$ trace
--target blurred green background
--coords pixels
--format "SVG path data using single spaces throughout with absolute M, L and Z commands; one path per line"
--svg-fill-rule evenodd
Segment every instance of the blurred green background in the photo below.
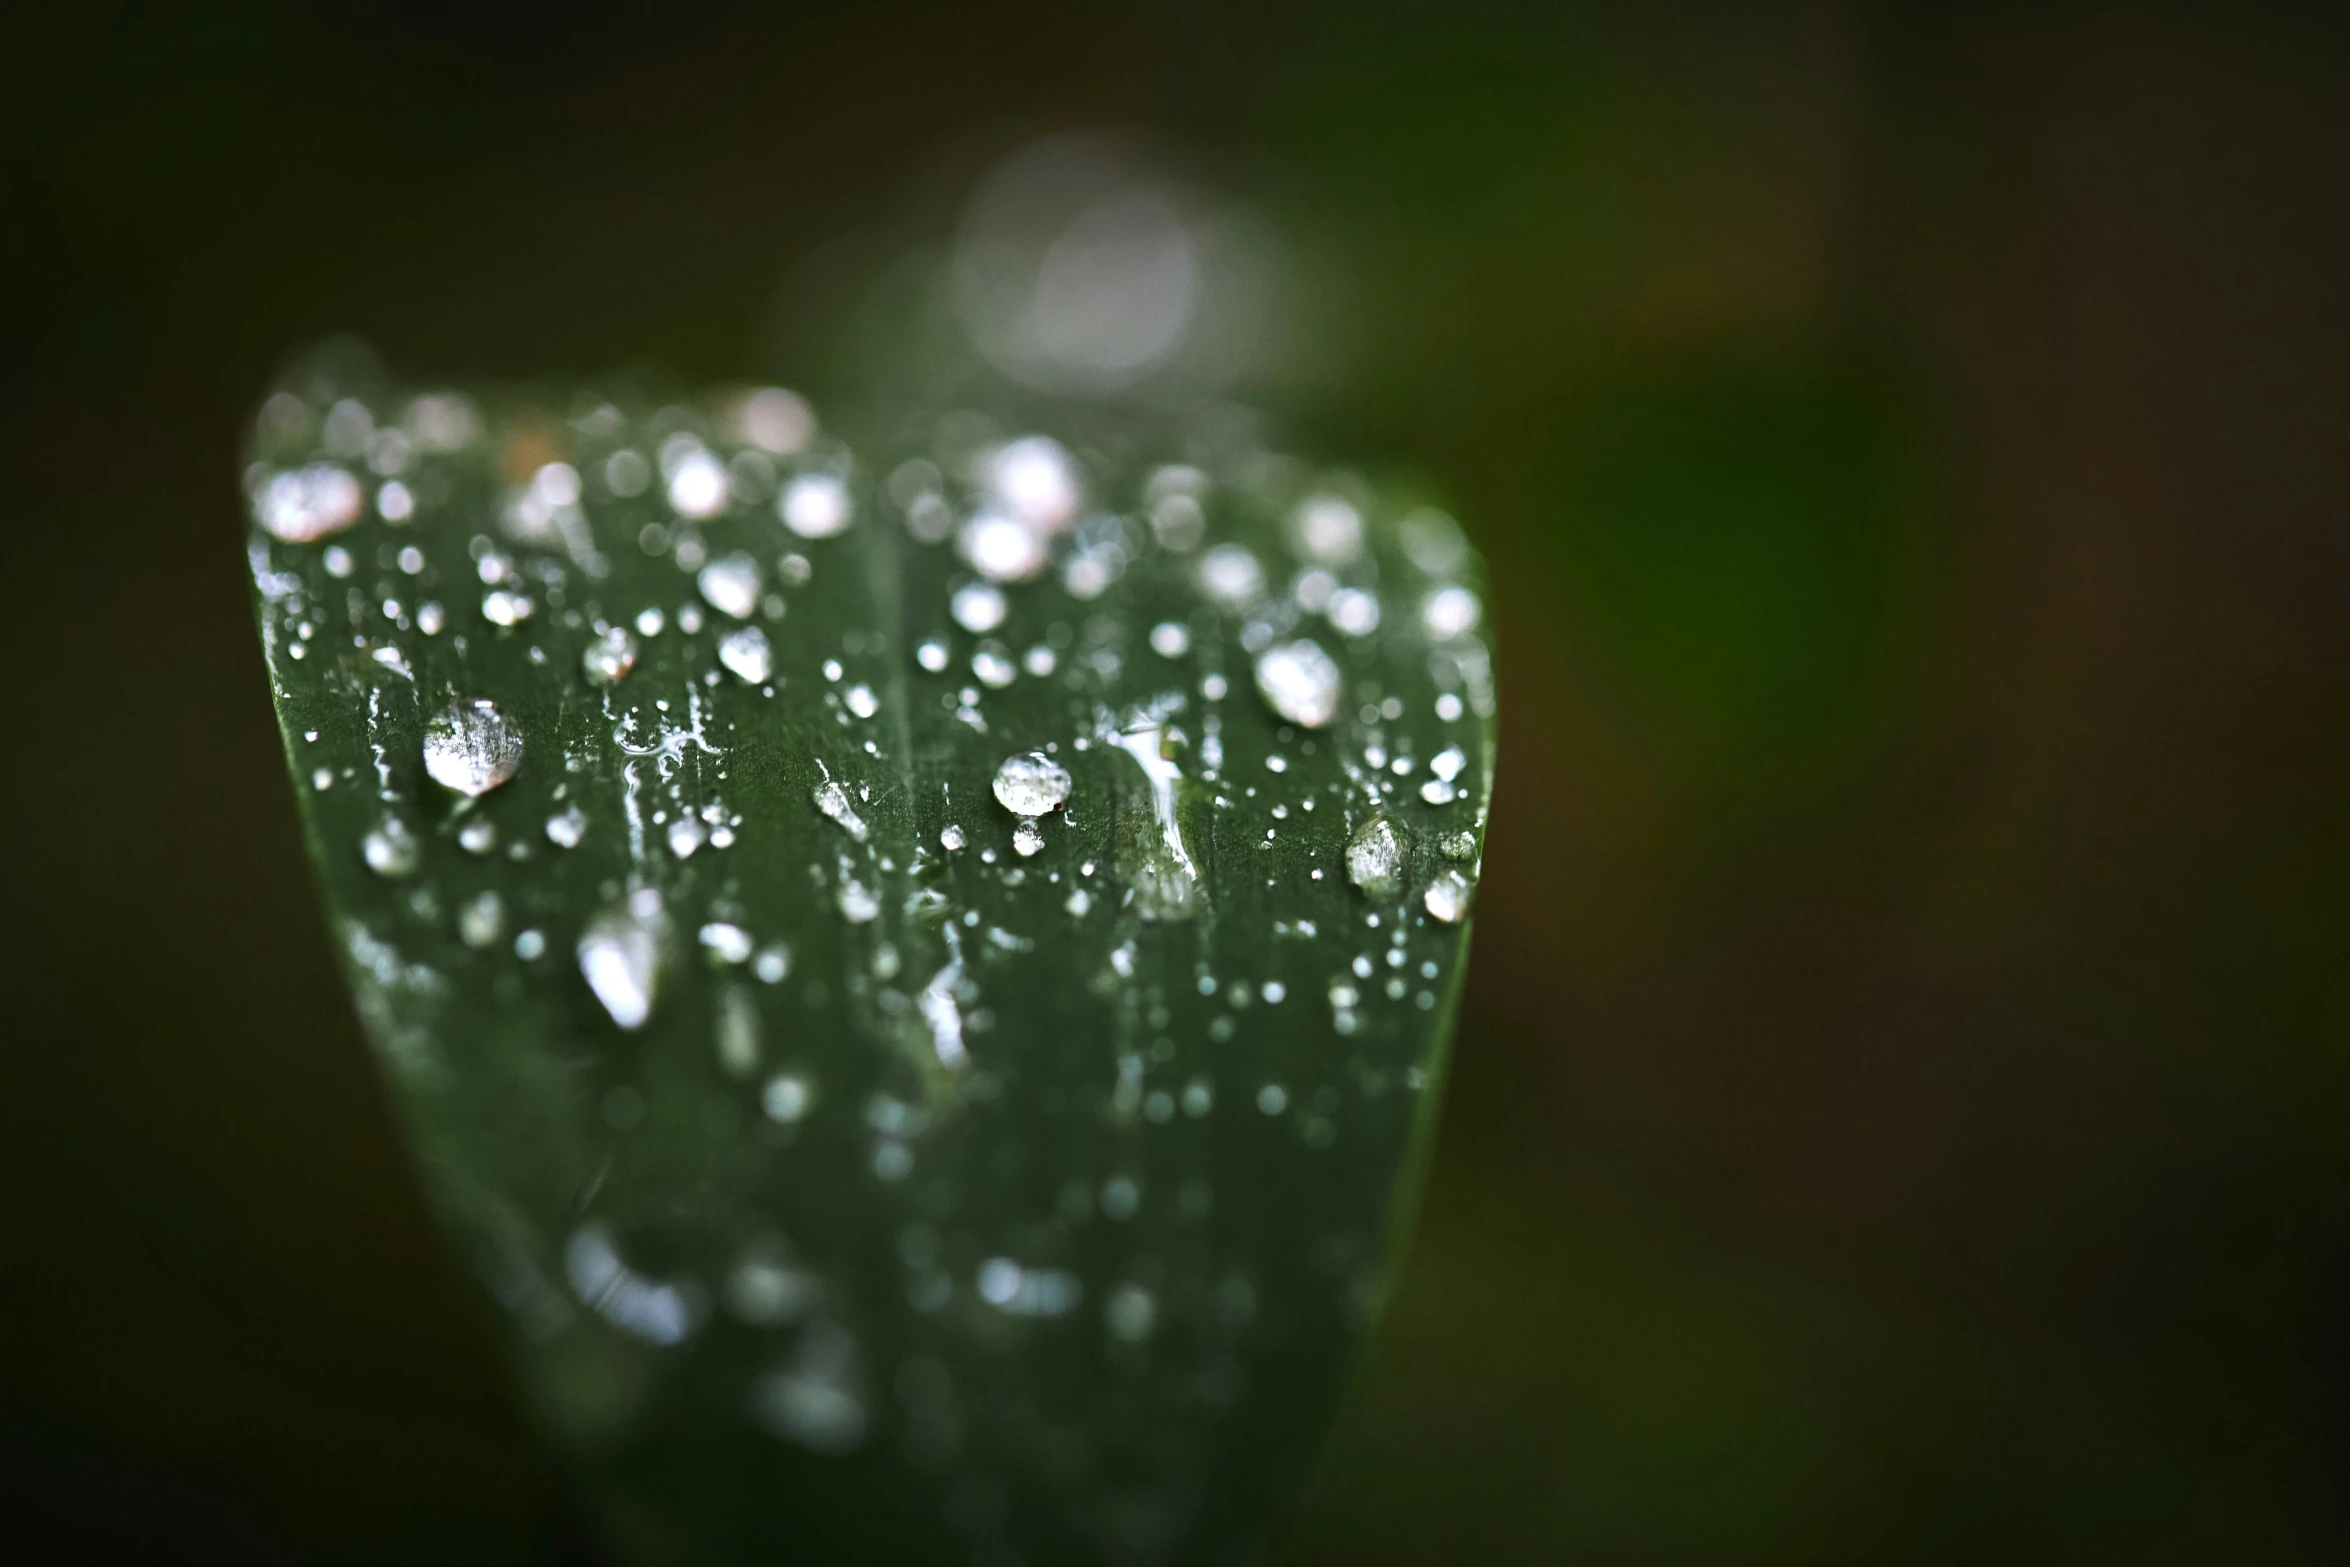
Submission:
M 236 473 L 242 420 L 281 353 L 328 330 L 357 330 L 411 375 L 502 377 L 658 360 L 692 380 L 777 375 L 823 399 L 855 375 L 836 322 L 993 158 L 1039 132 L 1128 126 L 1263 216 L 1308 282 L 1315 344 L 1253 391 L 1313 447 L 1437 474 L 1493 560 L 1504 649 L 1504 755 L 1456 1075 L 1416 1251 L 1295 1556 L 1301 1562 L 2323 1562 L 2350 1557 L 2350 28 L 2315 8 L 1252 6 L 503 6 L 356 0 L 339 6 L 97 7 L 8 23 L 0 60 L 0 426 L 9 542 L 7 1043 L 0 1047 L 0 1492 L 13 1557 L 205 1562 L 573 1559 L 586 1550 L 405 1175 L 312 899 L 246 604 Z

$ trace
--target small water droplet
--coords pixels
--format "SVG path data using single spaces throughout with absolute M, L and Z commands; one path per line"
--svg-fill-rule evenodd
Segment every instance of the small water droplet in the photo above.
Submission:
M 837 903 L 842 916 L 852 924 L 869 923 L 877 917 L 881 909 L 876 895 L 860 881 L 852 879 L 843 883 L 837 895 Z
M 699 520 L 711 517 L 726 509 L 731 494 L 727 471 L 712 454 L 686 436 L 683 446 L 663 450 L 664 466 L 668 478 L 667 497 L 672 508 L 683 517 Z
M 1256 1099 L 1257 1106 L 1261 1112 L 1269 1116 L 1278 1116 L 1286 1110 L 1288 1103 L 1288 1096 L 1284 1087 L 1276 1083 L 1268 1083 L 1261 1088 Z
M 1005 619 L 1007 607 L 1003 593 L 989 582 L 968 583 L 956 591 L 950 601 L 950 612 L 956 623 L 974 634 L 984 634 L 995 630 Z
M 1017 671 L 1006 650 L 992 641 L 981 644 L 972 658 L 972 671 L 981 683 L 991 689 L 1001 689 L 1009 686 L 1016 677 Z
M 795 535 L 812 540 L 832 537 L 844 531 L 854 519 L 854 508 L 848 488 L 841 478 L 828 473 L 803 473 L 786 486 L 778 502 L 778 516 Z
M 1299 505 L 1291 520 L 1291 533 L 1302 553 L 1330 565 L 1345 565 L 1360 555 L 1363 539 L 1363 523 L 1358 508 L 1341 496 L 1324 493 L 1310 496 Z
M 680 860 L 690 858 L 704 843 L 706 835 L 703 825 L 690 816 L 681 816 L 667 826 L 666 837 L 671 852 Z
M 698 932 L 699 942 L 718 959 L 729 964 L 740 964 L 748 960 L 752 953 L 751 937 L 739 926 L 729 922 L 715 921 L 703 925 Z
M 1327 617 L 1334 628 L 1349 638 L 1367 637 L 1378 629 L 1381 618 L 1380 605 L 1376 596 L 1365 590 L 1350 587 L 1337 590 L 1332 596 L 1327 607 Z
M 445 612 L 439 603 L 429 601 L 420 605 L 416 613 L 416 620 L 419 630 L 426 636 L 437 636 L 446 624 Z
M 1033 820 L 1024 818 L 1015 829 L 1013 843 L 1015 850 L 1023 857 L 1032 857 L 1045 847 L 1045 839 Z
M 636 889 L 623 901 L 592 919 L 578 943 L 577 954 L 583 978 L 619 1028 L 632 1031 L 642 1026 L 650 1015 L 665 965 L 670 926 L 659 892 L 652 889 Z
M 1456 798 L 1456 790 L 1454 785 L 1441 779 L 1432 779 L 1423 783 L 1419 792 L 1423 801 L 1431 805 L 1439 806 L 1451 803 Z
M 1347 847 L 1346 862 L 1349 879 L 1370 897 L 1384 900 L 1398 893 L 1404 860 L 1404 847 L 1394 827 L 1384 817 L 1374 817 L 1357 832 Z
M 577 807 L 570 807 L 548 819 L 544 828 L 546 837 L 557 846 L 566 849 L 576 847 L 583 838 L 587 819 Z
M 771 677 L 773 665 L 771 645 L 765 635 L 757 626 L 742 626 L 728 632 L 719 642 L 718 655 L 722 664 L 744 682 L 754 685 L 764 684 Z
M 1059 808 L 1068 798 L 1073 784 L 1070 775 L 1063 766 L 1040 750 L 1012 755 L 1001 764 L 992 782 L 992 791 L 1001 804 L 1016 815 L 1033 818 Z
M 966 847 L 967 839 L 964 829 L 958 824 L 951 823 L 943 827 L 939 835 L 940 844 L 948 851 L 958 851 Z
M 1150 646 L 1161 656 L 1170 659 L 1181 658 L 1188 652 L 1191 644 L 1190 632 L 1182 622 L 1166 621 L 1153 626 L 1149 635 Z
M 495 827 L 488 819 L 478 817 L 466 822 L 459 830 L 457 835 L 460 846 L 468 852 L 478 856 L 490 853 L 496 847 L 497 835 Z
M 635 637 L 623 626 L 611 626 L 591 640 L 582 655 L 582 672 L 593 685 L 604 686 L 614 685 L 629 673 L 637 660 L 639 649 Z
M 505 914 L 503 902 L 495 891 L 484 891 L 466 902 L 460 909 L 457 922 L 460 939 L 468 946 L 478 950 L 486 949 L 497 941 L 502 931 Z
M 863 842 L 867 836 L 868 828 L 847 792 L 837 781 L 828 778 L 812 792 L 813 803 L 820 813 L 843 828 L 853 840 Z
M 523 961 L 534 961 L 542 956 L 546 949 L 546 941 L 543 933 L 535 929 L 526 929 L 518 934 L 513 945 L 514 954 Z
M 790 960 L 789 949 L 781 944 L 771 944 L 758 952 L 753 964 L 753 971 L 762 982 L 771 985 L 780 983 L 789 974 Z
M 917 661 L 924 670 L 935 673 L 944 671 L 949 661 L 949 651 L 945 643 L 934 638 L 920 643 L 916 653 Z
M 1448 869 L 1439 873 L 1426 888 L 1423 901 L 1428 913 L 1438 919 L 1448 923 L 1458 923 L 1467 913 L 1471 897 L 1472 885 L 1466 876 L 1458 870 Z
M 1112 1334 L 1126 1343 L 1141 1343 L 1150 1337 L 1155 1322 L 1156 1304 L 1152 1292 L 1138 1283 L 1122 1283 L 1112 1290 L 1105 1305 L 1105 1321 Z
M 1337 715 L 1343 682 L 1340 668 L 1318 644 L 1303 640 L 1269 647 L 1254 662 L 1255 681 L 1262 696 L 1280 717 L 1303 728 L 1325 728 Z
M 420 861 L 420 846 L 408 826 L 398 818 L 386 817 L 364 835 L 362 851 L 365 862 L 380 875 L 392 878 L 405 877 L 414 873 Z
M 1198 575 L 1201 586 L 1211 599 L 1229 609 L 1244 609 L 1263 595 L 1264 572 L 1255 556 L 1244 546 L 1227 543 L 1212 548 L 1199 559 Z
M 521 733 L 491 701 L 480 699 L 450 704 L 428 723 L 422 748 L 427 773 L 444 787 L 468 797 L 477 797 L 509 781 L 518 770 L 524 748 Z
M 1474 630 L 1481 619 L 1482 607 L 1479 598 L 1468 589 L 1454 585 L 1441 588 L 1426 596 L 1422 609 L 1423 624 L 1431 637 L 1441 641 L 1448 641 L 1465 635 Z
M 993 582 L 1025 581 L 1040 572 L 1049 557 L 1045 532 L 1018 518 L 993 511 L 982 511 L 965 522 L 957 533 L 957 550 L 976 571 Z
M 531 617 L 535 612 L 534 602 L 526 596 L 501 588 L 485 594 L 481 605 L 484 618 L 501 627 L 511 627 Z
M 793 1124 L 804 1118 L 814 1101 L 813 1086 L 806 1077 L 793 1073 L 781 1073 L 769 1079 L 762 1093 L 762 1108 L 769 1118 L 781 1124 Z
M 844 695 L 844 703 L 852 714 L 860 719 L 871 719 L 877 714 L 879 706 L 876 696 L 869 685 L 861 683 L 850 688 Z
M 274 537 L 286 543 L 307 543 L 348 527 L 359 519 L 364 499 L 358 482 L 349 472 L 327 463 L 276 474 L 263 488 L 254 506 L 258 522 Z
M 757 611 L 761 589 L 761 575 L 756 561 L 746 553 L 733 552 L 703 566 L 696 577 L 696 585 L 703 598 L 714 608 L 736 620 L 748 619 Z

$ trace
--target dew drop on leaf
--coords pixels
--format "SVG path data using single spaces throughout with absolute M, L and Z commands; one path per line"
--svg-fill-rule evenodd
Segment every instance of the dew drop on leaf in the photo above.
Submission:
M 1337 714 L 1343 682 L 1339 667 L 1317 643 L 1303 640 L 1269 647 L 1254 662 L 1255 683 L 1266 701 L 1281 718 L 1305 728 L 1322 728 L 1330 724 Z
M 1005 808 L 1018 816 L 1034 818 L 1060 807 L 1070 795 L 1073 779 L 1063 766 L 1039 750 L 1013 755 L 1001 764 L 991 784 L 994 795 Z
M 521 732 L 487 699 L 453 703 L 439 712 L 427 725 L 422 750 L 427 774 L 444 787 L 467 797 L 478 797 L 510 780 L 518 770 L 524 749 Z

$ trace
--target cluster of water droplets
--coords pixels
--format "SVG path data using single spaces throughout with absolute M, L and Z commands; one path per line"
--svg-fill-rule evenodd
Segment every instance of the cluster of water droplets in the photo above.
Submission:
M 1312 1280 L 1351 1324 L 1381 1249 L 1375 1225 L 1333 1197 L 1288 1254 L 1234 1249 L 1211 1222 L 1226 1194 L 1207 1127 L 1237 1121 L 1294 1160 L 1298 1190 L 1353 1191 L 1340 1171 L 1402 1157 L 1434 1011 L 1455 976 L 1490 786 L 1492 686 L 1470 556 L 1450 519 L 1226 434 L 1118 460 L 1080 439 L 946 418 L 916 451 L 867 462 L 824 432 L 803 399 L 774 387 L 691 408 L 583 394 L 568 411 L 292 387 L 263 408 L 249 483 L 264 631 L 314 813 L 340 823 L 382 896 L 348 921 L 371 1030 L 426 1082 L 437 1034 L 542 1050 L 586 1089 L 584 1149 L 696 1137 L 709 1181 L 766 1220 L 753 1239 L 650 1239 L 587 1159 L 552 1244 L 500 1240 L 492 1284 L 534 1343 L 600 1324 L 617 1345 L 664 1351 L 737 1332 L 773 1346 L 744 1406 L 759 1430 L 824 1457 L 895 1439 L 931 1456 L 949 1487 L 1000 1471 L 1059 1495 L 1066 1462 L 1019 1445 L 1004 1410 L 1046 1396 L 1081 1428 L 1110 1392 L 1024 1384 L 1016 1346 L 1082 1330 L 1163 1379 L 1170 1431 L 1219 1419 L 1249 1394 L 1259 1295 Z M 853 1127 L 857 1178 L 899 1255 L 885 1289 L 816 1239 L 812 1191 L 846 1202 L 820 1130 Z M 1091 1148 L 1041 1211 L 1006 1208 L 989 1149 Z M 1004 1022 L 1048 990 L 1084 997 L 1086 1026 L 1047 1039 Z M 1171 1529 L 1190 1503 L 1177 1485 L 1139 1536 Z M 445 1168 L 492 1167 L 505 1150 L 467 1148 Z

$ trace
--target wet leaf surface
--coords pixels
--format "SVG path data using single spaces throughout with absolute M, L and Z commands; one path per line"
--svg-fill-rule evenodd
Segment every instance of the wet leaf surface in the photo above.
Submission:
M 1243 423 L 1034 414 L 1014 428 L 954 415 L 853 450 L 776 389 L 667 401 L 617 383 L 469 394 L 401 388 L 348 345 L 296 366 L 256 419 L 249 548 L 273 690 L 326 904 L 385 1081 L 444 1225 L 497 1306 L 527 1395 L 626 1556 L 720 1561 L 807 1553 L 1007 1562 L 1249 1560 L 1299 1501 L 1409 1221 L 1460 982 L 1493 763 L 1493 691 L 1478 564 L 1450 520 L 1396 493 L 1268 451 Z

